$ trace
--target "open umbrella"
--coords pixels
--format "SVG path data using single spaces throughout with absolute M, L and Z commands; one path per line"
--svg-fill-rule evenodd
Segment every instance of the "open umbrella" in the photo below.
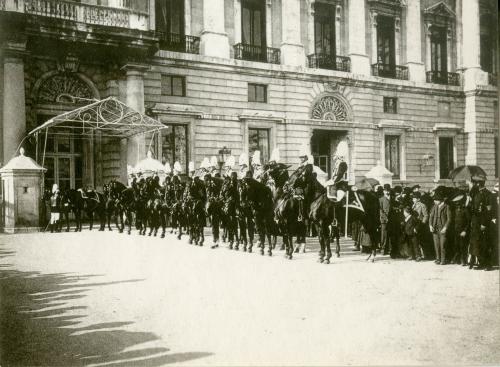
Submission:
M 376 186 L 381 184 L 380 183 L 379 181 L 373 178 L 368 178 L 364 177 L 355 183 L 356 188 L 360 190 L 362 190 L 373 191 Z
M 455 181 L 468 180 L 472 180 L 472 176 L 477 176 L 486 179 L 486 174 L 484 170 L 480 167 L 475 165 L 462 165 L 452 170 L 449 175 L 449 178 Z

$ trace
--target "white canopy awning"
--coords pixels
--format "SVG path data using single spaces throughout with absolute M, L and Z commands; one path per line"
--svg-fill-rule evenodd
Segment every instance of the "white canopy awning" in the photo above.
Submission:
M 84 106 L 68 112 L 63 113 L 50 119 L 40 126 L 32 130 L 28 135 L 34 135 L 45 130 L 51 135 L 66 134 L 70 131 L 83 137 L 90 137 L 96 132 L 100 133 L 102 137 L 127 138 L 139 134 L 152 132 L 168 128 L 167 126 L 156 120 L 137 111 L 123 103 L 114 97 L 108 97 L 108 98 L 96 101 Z

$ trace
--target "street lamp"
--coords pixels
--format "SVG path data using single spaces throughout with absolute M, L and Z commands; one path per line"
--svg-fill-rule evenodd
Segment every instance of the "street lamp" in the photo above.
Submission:
M 219 170 L 221 175 L 222 175 L 222 169 L 223 165 L 226 160 L 226 158 L 230 156 L 232 151 L 225 146 L 223 148 L 218 151 L 219 156 L 218 157 Z

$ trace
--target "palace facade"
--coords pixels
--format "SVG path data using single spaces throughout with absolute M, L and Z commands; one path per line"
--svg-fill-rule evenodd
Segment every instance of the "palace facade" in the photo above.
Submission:
M 461 164 L 478 164 L 487 171 L 490 186 L 498 175 L 497 16 L 496 2 L 490 0 L 93 0 L 69 1 L 41 0 L 0 0 L 0 167 L 11 158 L 27 133 L 52 117 L 85 104 L 86 99 L 100 99 L 113 96 L 169 126 L 159 133 L 118 140 L 95 135 L 83 140 L 76 132 L 48 137 L 44 161 L 46 185 L 56 182 L 62 187 L 100 186 L 114 177 L 126 183 L 127 165 L 133 165 L 150 151 L 163 163 L 178 161 L 186 168 L 190 159 L 198 166 L 205 156 L 221 156 L 225 147 L 233 155 L 260 150 L 265 162 L 275 146 L 280 148 L 282 161 L 296 167 L 300 147 L 307 143 L 317 165 L 330 174 L 339 142 L 345 143 L 351 183 L 379 162 L 392 172 L 394 184 L 421 184 L 426 188 L 449 183 L 448 172 Z M 31 138 L 23 142 L 32 157 L 39 156 Z

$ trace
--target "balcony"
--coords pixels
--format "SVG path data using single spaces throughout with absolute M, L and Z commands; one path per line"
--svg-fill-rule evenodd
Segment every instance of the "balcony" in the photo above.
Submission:
M 350 58 L 342 56 L 332 56 L 325 54 L 312 54 L 308 56 L 307 55 L 308 65 L 309 68 L 316 68 L 334 70 L 349 72 L 350 70 Z
M 460 84 L 460 74 L 456 73 L 447 72 L 439 71 L 430 71 L 426 72 L 426 81 L 429 83 L 443 84 L 446 85 L 459 86 Z
M 148 30 L 148 14 L 144 12 L 129 9 L 92 5 L 62 0 L 0 0 L 0 10 L 10 11 L 38 16 L 64 20 L 94 25 L 144 30 Z M 122 0 L 122 4 L 127 5 L 126 1 Z
M 390 78 L 404 80 L 408 80 L 408 68 L 404 66 L 387 64 L 380 63 L 372 64 L 372 75 L 386 78 Z
M 493 86 L 497 86 L 498 84 L 497 78 L 497 74 L 495 73 L 488 73 L 488 84 Z
M 198 37 L 187 35 L 182 35 L 173 33 L 169 33 L 157 31 L 156 34 L 159 39 L 160 50 L 166 50 L 186 53 L 199 54 L 200 38 Z
M 262 62 L 274 64 L 280 64 L 280 51 L 279 49 L 262 46 L 258 46 L 240 43 L 235 45 L 234 46 L 234 58 L 237 59 L 252 61 Z

